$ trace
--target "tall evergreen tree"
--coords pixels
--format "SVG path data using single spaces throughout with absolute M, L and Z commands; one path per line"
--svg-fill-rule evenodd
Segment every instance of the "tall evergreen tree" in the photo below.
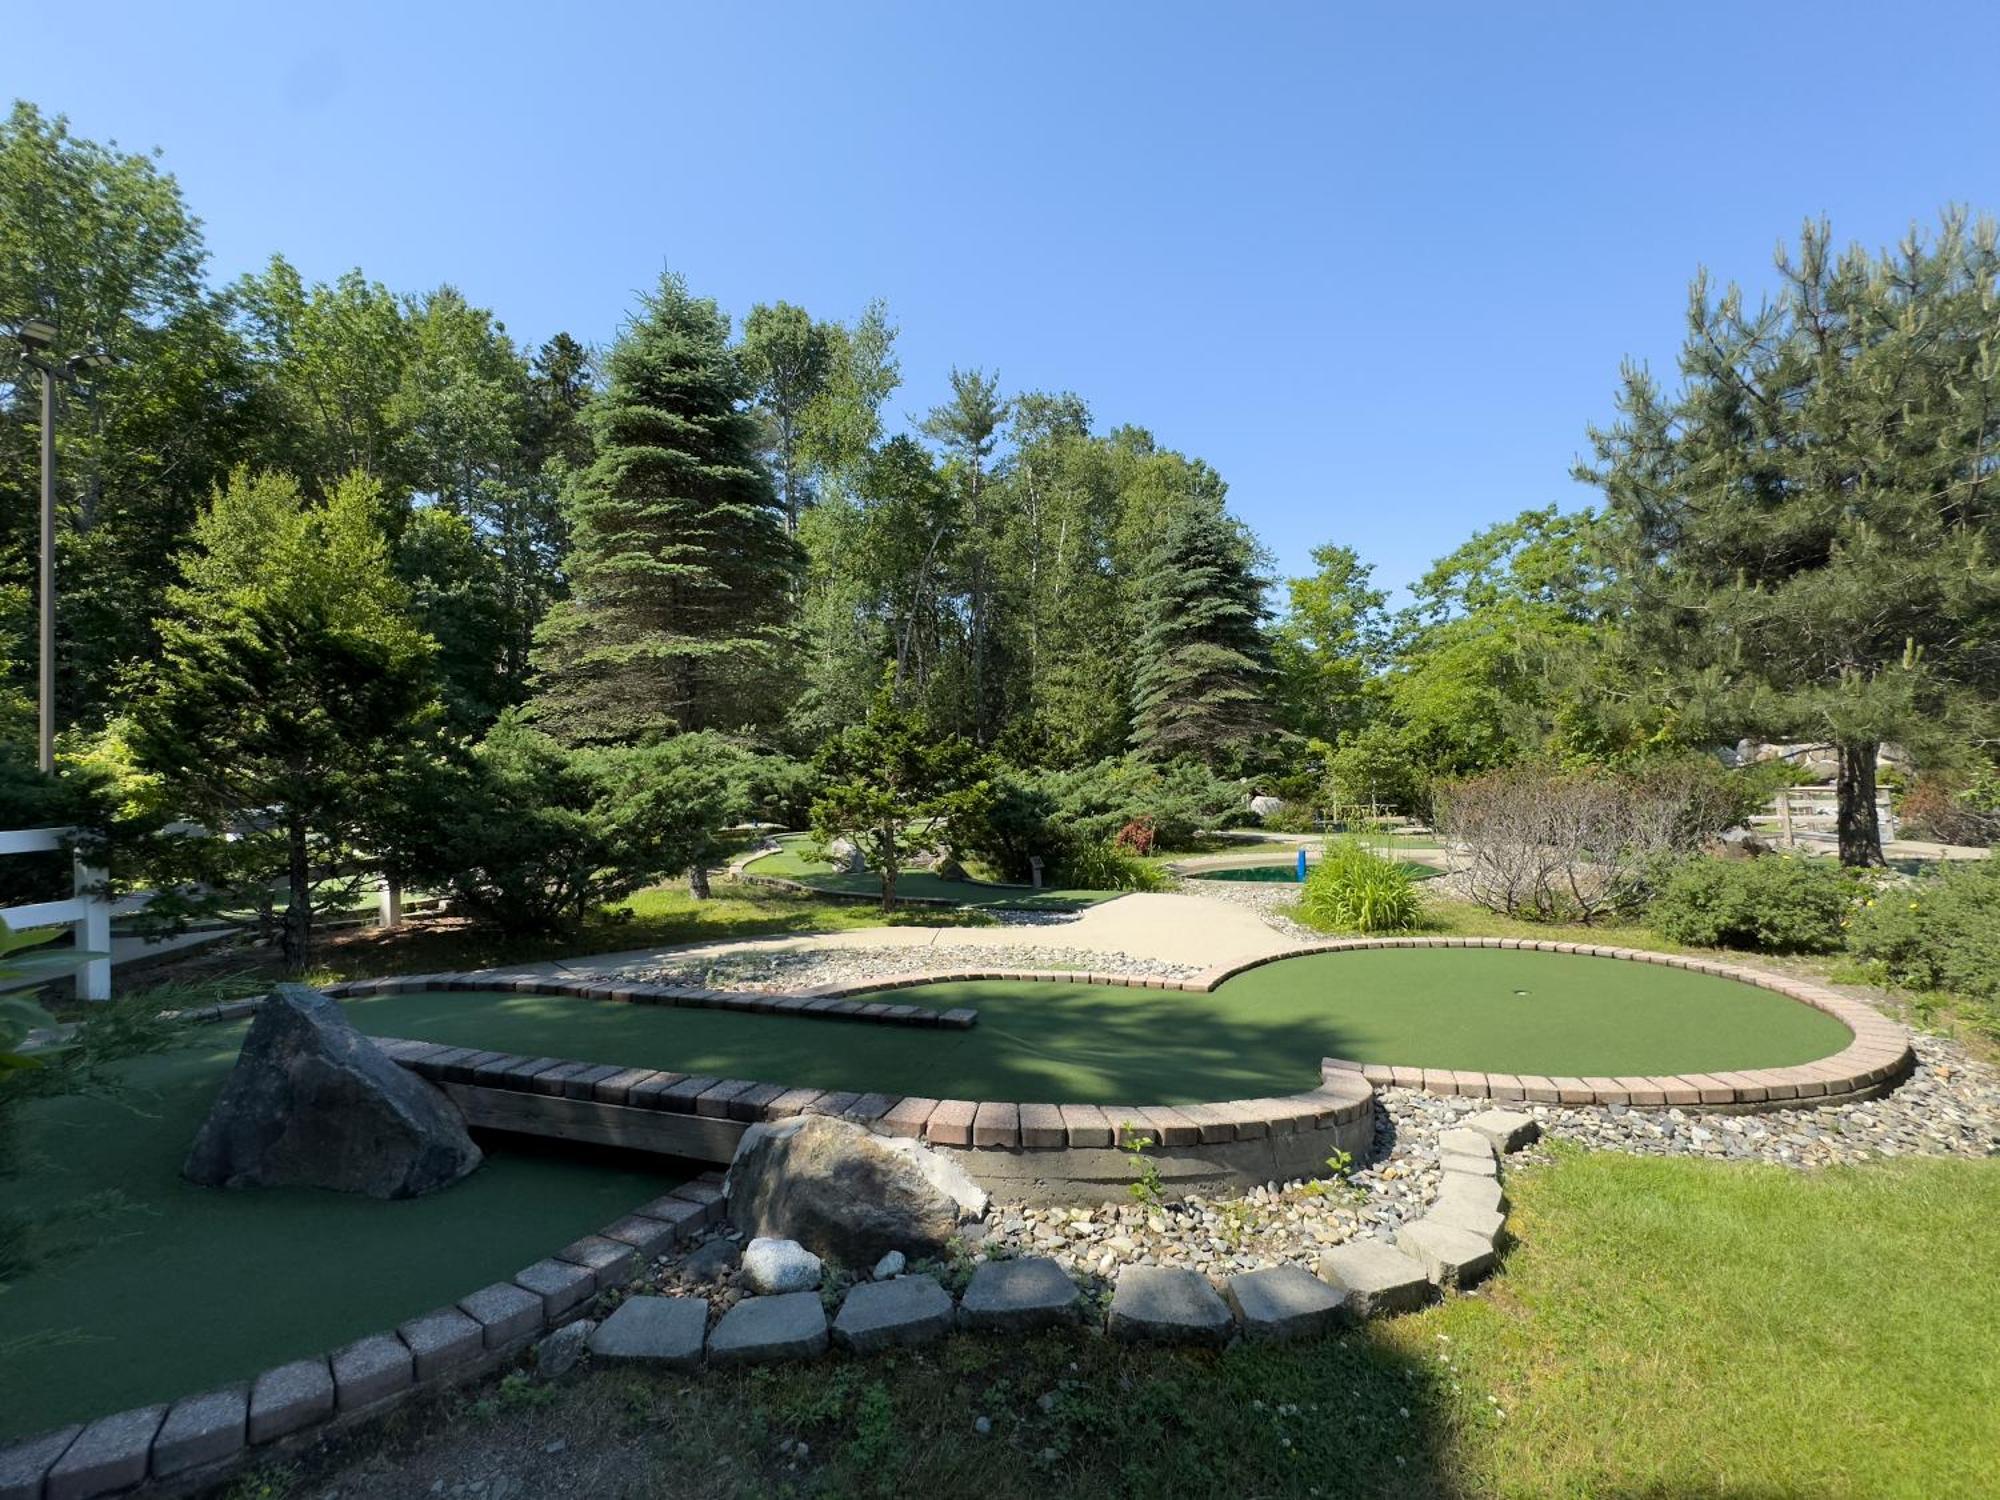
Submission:
M 596 455 L 565 496 L 572 544 L 566 566 L 571 594 L 543 619 L 533 660 L 539 676 L 535 716 L 561 739 L 615 744 L 710 727 L 733 728 L 770 719 L 785 708 L 777 668 L 799 555 L 759 456 L 759 425 L 745 409 L 747 385 L 727 343 L 727 321 L 712 301 L 693 297 L 679 278 L 668 275 L 606 358 L 607 385 L 585 412 Z
M 1142 630 L 1136 649 L 1132 744 L 1156 760 L 1190 755 L 1212 766 L 1239 758 L 1275 732 L 1266 692 L 1272 673 L 1268 644 L 1262 626 L 1264 581 L 1253 574 L 1251 545 L 1220 508 L 1199 507 L 1185 511 L 1171 523 L 1152 556 L 1141 583 Z
M 1807 225 L 1797 253 L 1780 255 L 1780 296 L 1752 312 L 1735 286 L 1712 298 L 1704 277 L 1693 288 L 1680 394 L 1665 398 L 1642 370 L 1627 371 L 1618 425 L 1594 435 L 1598 464 L 1583 475 L 1602 486 L 1616 520 L 1635 647 L 1660 667 L 1659 688 L 1686 733 L 1745 734 L 1828 743 L 1838 750 L 1838 836 L 1844 864 L 1881 863 L 1874 811 L 1876 754 L 1883 739 L 1920 734 L 2000 681 L 2000 332 L 2000 249 L 1994 225 L 1949 215 L 1931 241 L 1912 235 L 1894 254 L 1834 253 L 1826 225 Z
M 317 885 L 348 876 L 395 843 L 400 791 L 428 753 L 437 714 L 431 667 L 434 645 L 414 623 L 378 524 L 376 486 L 358 474 L 336 485 L 323 506 L 308 502 L 290 477 L 239 471 L 200 518 L 158 630 L 162 646 L 135 696 L 129 739 L 138 767 L 160 778 L 163 806 L 207 826 L 216 853 L 247 891 L 261 896 L 276 881 L 289 893 L 280 938 L 287 969 L 296 973 L 308 963 Z

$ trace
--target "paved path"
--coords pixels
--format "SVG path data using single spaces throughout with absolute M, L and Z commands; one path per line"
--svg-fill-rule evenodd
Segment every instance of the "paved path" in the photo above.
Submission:
M 941 962 L 944 954 L 975 954 L 979 949 L 1042 947 L 1115 953 L 1201 967 L 1236 963 L 1286 950 L 1297 944 L 1268 926 L 1253 910 L 1202 895 L 1133 893 L 1087 908 L 1071 918 L 968 928 L 899 926 L 617 952 L 495 970 L 496 976 L 527 977 L 579 971 L 599 972 L 646 969 L 737 954 L 904 948 L 924 951 L 923 962 Z

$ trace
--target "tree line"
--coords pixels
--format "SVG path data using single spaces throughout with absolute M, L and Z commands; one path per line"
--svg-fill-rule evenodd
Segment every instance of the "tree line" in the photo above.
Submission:
M 58 675 L 65 777 L 45 786 L 29 773 L 37 407 L 26 372 L 0 368 L 0 784 L 12 818 L 50 821 L 68 805 L 135 831 L 152 888 L 286 904 L 266 914 L 301 959 L 323 884 L 380 869 L 457 888 L 512 920 L 556 921 L 664 869 L 703 865 L 713 823 L 757 811 L 802 826 L 838 762 L 854 806 L 854 733 L 964 745 L 946 758 L 986 785 L 1002 864 L 1095 819 L 1276 791 L 1302 809 L 1364 802 L 1422 812 L 1439 783 L 1519 761 L 1618 766 L 1757 735 L 1840 747 L 1843 857 L 1872 860 L 1875 746 L 1897 738 L 1956 787 L 1990 782 L 1993 690 L 2000 666 L 1991 476 L 2000 398 L 1994 229 L 1957 212 L 1888 254 L 1836 250 L 1824 225 L 1809 225 L 1765 304 L 1697 281 L 1678 388 L 1627 369 L 1614 422 L 1590 434 L 1594 507 L 1538 509 L 1479 532 L 1420 578 L 1399 610 L 1352 548 L 1322 545 L 1307 576 L 1281 580 L 1211 467 L 1132 425 L 1103 430 L 1075 392 L 1009 391 L 992 371 L 954 369 L 948 399 L 901 430 L 885 415 L 900 383 L 894 322 L 879 302 L 842 321 L 773 300 L 734 321 L 671 274 L 644 296 L 607 348 L 561 333 L 529 348 L 453 287 L 398 293 L 357 272 L 311 284 L 282 257 L 226 286 L 211 285 L 199 224 L 156 159 L 77 138 L 62 120 L 20 103 L 0 128 L 0 323 L 46 317 L 66 348 L 105 347 L 120 363 L 63 403 L 60 426 Z

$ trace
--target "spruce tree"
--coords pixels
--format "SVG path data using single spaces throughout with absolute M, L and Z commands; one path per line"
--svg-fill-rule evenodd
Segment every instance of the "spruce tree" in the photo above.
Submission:
M 1733 286 L 1716 299 L 1699 279 L 1692 293 L 1682 392 L 1666 398 L 1642 371 L 1627 371 L 1619 424 L 1594 436 L 1599 463 L 1582 473 L 1606 492 L 1632 648 L 1683 737 L 1717 739 L 1742 734 L 1828 743 L 1838 750 L 1838 836 L 1844 864 L 1881 864 L 1874 809 L 1876 755 L 1882 740 L 1931 734 L 1957 714 L 1978 714 L 2000 674 L 2000 492 L 1993 484 L 2000 448 L 2000 255 L 1993 226 L 1948 216 L 1935 240 L 1908 239 L 1895 254 L 1833 253 L 1825 225 L 1808 225 L 1797 254 L 1780 256 L 1781 294 L 1753 312 Z
M 571 743 L 626 743 L 707 727 L 734 728 L 770 719 L 785 708 L 776 673 L 799 555 L 760 459 L 760 431 L 745 407 L 747 385 L 727 343 L 728 323 L 712 301 L 695 298 L 670 274 L 649 297 L 606 359 L 606 385 L 584 412 L 595 458 L 572 482 L 564 502 L 572 543 L 566 562 L 571 597 L 554 606 L 537 633 L 535 718 Z
M 128 735 L 138 768 L 158 778 L 157 799 L 171 816 L 195 819 L 213 835 L 193 857 L 215 864 L 202 872 L 206 884 L 233 883 L 246 905 L 267 901 L 274 882 L 288 891 L 279 937 L 288 972 L 301 972 L 309 960 L 316 890 L 322 883 L 351 881 L 398 842 L 399 808 L 432 753 L 439 714 L 432 662 L 436 646 L 415 623 L 376 519 L 381 501 L 376 483 L 356 474 L 336 485 L 323 507 L 309 502 L 289 476 L 238 471 L 198 520 L 158 630 L 160 653 L 141 676 Z
M 1185 510 L 1169 523 L 1140 580 L 1141 629 L 1134 663 L 1132 745 L 1155 760 L 1190 755 L 1212 766 L 1235 759 L 1274 732 L 1274 718 L 1266 697 L 1273 676 L 1264 629 L 1263 581 L 1253 574 L 1250 545 L 1219 507 L 1197 506 Z

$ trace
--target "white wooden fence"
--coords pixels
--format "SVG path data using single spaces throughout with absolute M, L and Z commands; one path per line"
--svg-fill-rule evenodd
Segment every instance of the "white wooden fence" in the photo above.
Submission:
M 78 998 L 99 1002 L 111 997 L 111 931 L 112 903 L 101 893 L 107 872 L 72 858 L 72 897 L 0 909 L 0 916 L 15 932 L 57 925 L 70 926 L 77 950 L 103 955 L 83 963 L 76 976 Z M 75 829 L 55 827 L 0 832 L 0 855 L 62 851 Z

